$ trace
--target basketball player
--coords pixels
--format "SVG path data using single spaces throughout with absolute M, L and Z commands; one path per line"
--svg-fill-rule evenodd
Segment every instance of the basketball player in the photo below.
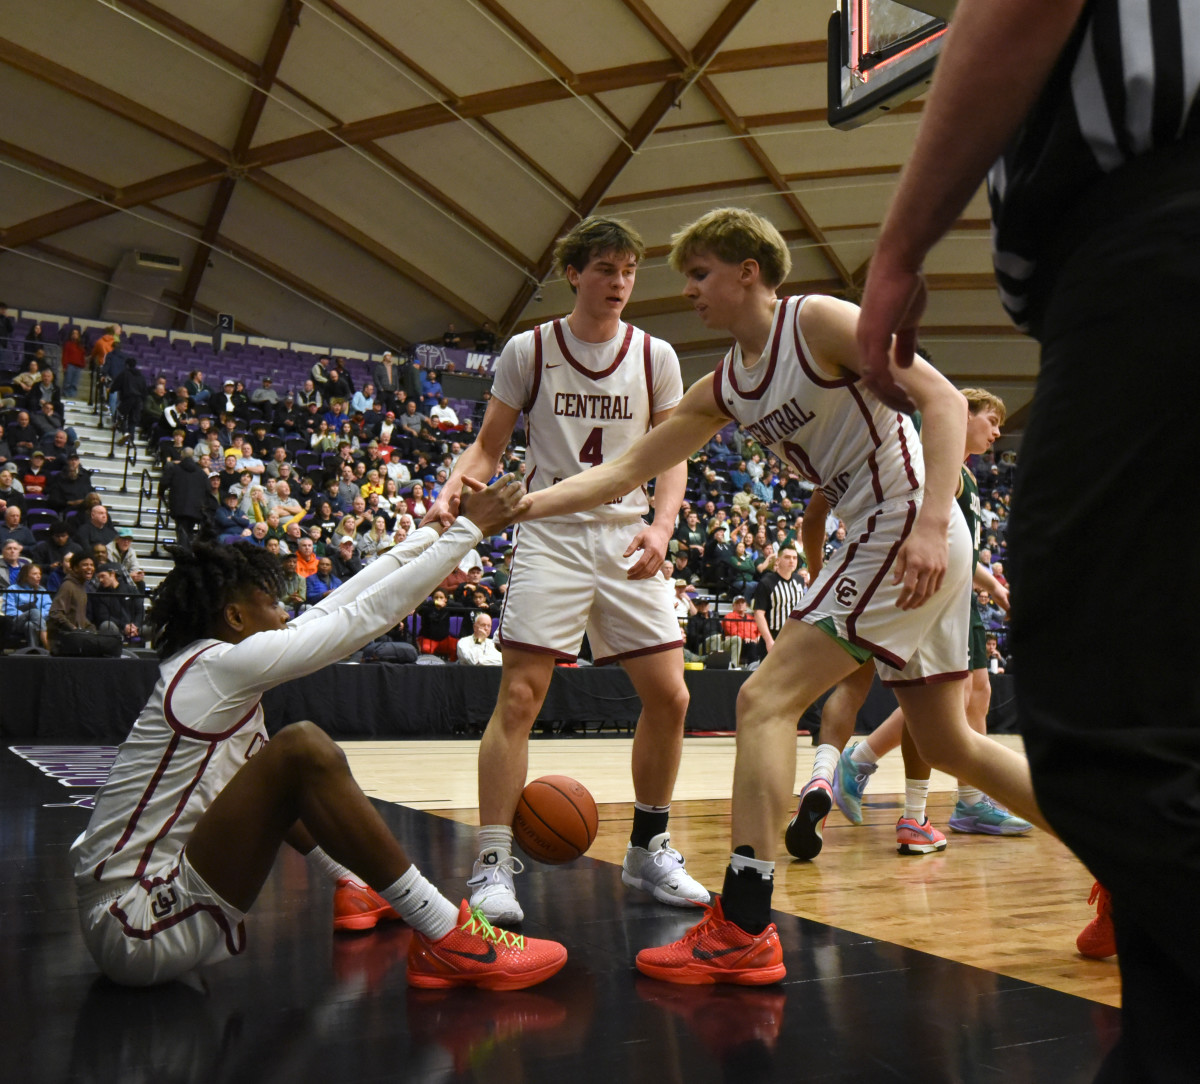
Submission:
M 647 527 L 642 518 L 649 508 L 646 491 L 637 484 L 548 522 L 519 527 L 515 538 L 512 571 L 496 637 L 503 651 L 502 686 L 479 751 L 480 854 L 470 881 L 471 903 L 496 923 L 514 924 L 524 918 L 512 881 L 521 866 L 512 853 L 512 820 L 527 774 L 529 734 L 545 697 L 557 660 L 574 661 L 586 630 L 596 663 L 621 662 L 644 706 L 635 731 L 632 768 L 636 803 L 621 880 L 668 904 L 683 906 L 708 902 L 708 892 L 685 872 L 683 857 L 669 845 L 668 810 L 679 764 L 688 698 L 672 583 L 660 572 L 686 485 L 686 464 L 674 461 L 657 474 L 654 523 Z M 463 453 L 427 518 L 449 518 L 464 476 L 489 477 L 497 468 L 522 410 L 526 414 L 528 486 L 536 491 L 612 459 L 669 416 L 683 394 L 678 362 L 670 346 L 621 321 L 644 249 L 636 233 L 619 221 L 595 216 L 581 222 L 557 243 L 556 266 L 577 296 L 571 314 L 512 338 L 501 354 L 479 438 Z
M 817 753 L 812 779 L 801 792 L 800 811 L 824 808 L 827 814 L 832 800 L 853 824 L 862 824 L 861 801 L 866 784 L 882 756 L 903 743 L 904 715 L 898 708 L 865 740 L 845 749 L 853 730 L 854 718 L 870 686 L 870 670 L 863 670 L 839 685 L 838 689 L 857 683 L 846 695 L 852 703 L 861 692 L 846 729 L 843 712 L 834 713 L 837 721 L 827 720 L 828 706 L 822 717 L 822 744 Z M 907 855 L 931 853 L 946 848 L 945 836 L 930 824 L 925 814 L 930 768 L 906 745 L 905 768 L 905 810 L 897 825 L 898 852 Z M 1033 825 L 1003 809 L 982 792 L 960 781 L 950 827 L 962 833 L 1012 836 L 1029 833 Z M 984 735 L 991 692 L 983 621 L 973 591 L 970 604 L 969 675 L 965 688 L 967 720 L 971 728 Z M 983 389 L 962 389 L 968 405 L 966 457 L 985 453 L 999 436 L 1006 412 L 1002 399 Z M 978 563 L 981 534 L 980 504 L 976 479 L 963 463 L 957 502 L 973 542 L 973 586 L 989 590 L 1007 610 L 1007 589 Z M 807 843 L 814 837 L 807 832 L 789 834 L 788 849 L 799 858 L 811 857 Z M 820 822 L 801 815 L 796 824 L 819 828 Z
M 962 396 L 928 364 L 918 361 L 899 376 L 924 418 L 923 441 L 908 419 L 860 388 L 855 334 L 857 307 L 820 295 L 777 300 L 775 293 L 790 267 L 788 248 L 773 225 L 746 210 L 720 209 L 705 215 L 672 239 L 671 264 L 687 277 L 684 292 L 707 327 L 731 331 L 737 341 L 712 377 L 691 387 L 672 417 L 619 458 L 550 489 L 528 495 L 521 518 L 562 515 L 623 493 L 703 446 L 731 417 L 819 488 L 847 526 L 849 542 L 821 572 L 764 661 L 739 693 L 732 813 L 732 853 L 721 896 L 700 924 L 673 945 L 641 951 L 636 964 L 648 976 L 683 983 L 769 984 L 785 976 L 782 949 L 769 913 L 779 826 L 795 779 L 795 721 L 821 692 L 849 675 L 870 655 L 896 692 L 924 760 L 973 782 L 1013 807 L 1037 817 L 1025 760 L 970 730 L 963 711 L 971 540 L 953 504 L 965 440 L 967 410 Z
M 407 970 L 411 985 L 439 988 L 465 985 L 514 990 L 543 980 L 562 968 L 567 952 L 555 942 L 526 940 L 494 930 L 481 914 L 453 905 L 422 877 L 354 781 L 339 747 L 313 723 L 293 723 L 268 742 L 260 699 L 266 690 L 345 657 L 398 623 L 453 568 L 472 545 L 507 524 L 523 488 L 508 474 L 485 491 L 464 495 L 461 518 L 438 539 L 436 528 L 419 531 L 291 623 L 278 601 L 283 574 L 278 559 L 247 543 L 200 543 L 174 554 L 176 563 L 157 593 L 154 608 L 162 664 L 159 681 L 119 753 L 88 826 L 71 847 L 83 937 L 96 963 L 111 980 L 128 985 L 164 984 L 194 968 L 244 951 L 244 917 L 258 895 L 282 843 L 289 842 L 332 880 L 347 880 L 352 869 L 383 896 L 373 898 L 380 908 L 390 906 L 415 929 Z

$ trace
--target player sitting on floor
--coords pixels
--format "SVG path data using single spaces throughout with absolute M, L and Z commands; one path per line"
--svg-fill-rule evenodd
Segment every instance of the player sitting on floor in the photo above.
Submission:
M 499 932 L 464 903 L 458 909 L 423 878 L 353 779 L 340 748 L 309 721 L 286 726 L 268 742 L 261 701 L 266 690 L 343 658 L 394 626 L 456 565 L 467 549 L 506 526 L 524 489 L 510 474 L 486 489 L 464 494 L 459 519 L 440 536 L 436 527 L 422 530 L 290 623 L 278 600 L 283 580 L 280 560 L 245 542 L 227 546 L 205 543 L 175 553 L 175 566 L 159 589 L 153 612 L 162 663 L 158 683 L 120 750 L 87 828 L 70 848 L 84 941 L 103 973 L 120 984 L 147 985 L 170 981 L 195 967 L 241 953 L 246 942 L 243 918 L 258 896 L 282 843 L 288 842 L 335 882 L 361 876 L 382 898 L 361 888 L 362 907 L 338 908 L 342 926 L 361 927 L 392 908 L 416 930 L 407 959 L 410 985 L 439 988 L 466 985 L 508 990 L 529 986 L 558 972 L 567 957 L 562 945 Z

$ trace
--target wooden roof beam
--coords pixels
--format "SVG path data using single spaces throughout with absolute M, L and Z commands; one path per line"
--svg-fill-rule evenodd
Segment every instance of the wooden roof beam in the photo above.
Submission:
M 235 162 L 241 162 L 249 148 L 267 100 L 267 94 L 273 85 L 293 31 L 299 22 L 300 0 L 283 0 L 273 33 L 242 116 L 230 157 Z M 172 326 L 180 331 L 185 325 L 209 263 L 212 241 L 219 233 L 237 182 L 236 176 L 231 174 L 220 180 L 191 261 Z
M 225 173 L 224 168 L 209 162 L 203 162 L 164 174 L 112 192 L 108 198 L 100 195 L 21 222 L 0 232 L 0 237 L 6 245 L 15 247 L 45 238 L 121 211 L 186 191 L 220 179 Z
M 676 78 L 664 83 L 650 104 L 634 125 L 627 140 L 617 146 L 580 199 L 574 212 L 566 218 L 537 262 L 534 281 L 527 280 L 518 290 L 499 323 L 501 334 L 507 334 L 550 269 L 556 240 L 579 220 L 592 213 L 609 187 L 633 155 L 653 132 L 687 86 L 687 72 L 681 72 Z M 757 0 L 729 0 L 700 40 L 692 54 L 693 61 L 699 70 L 716 55 L 721 44 Z

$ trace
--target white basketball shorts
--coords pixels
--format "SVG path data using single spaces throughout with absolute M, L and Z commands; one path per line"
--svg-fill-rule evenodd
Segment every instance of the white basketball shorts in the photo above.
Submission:
M 596 665 L 682 646 L 681 630 L 674 613 L 674 587 L 657 571 L 652 579 L 630 580 L 625 575 L 641 556 L 640 551 L 627 558 L 623 554 L 646 524 L 640 519 L 602 522 L 552 520 L 518 524 L 511 573 L 496 638 L 502 647 L 513 647 L 574 661 L 586 630 Z
M 245 945 L 244 914 L 223 901 L 192 868 L 183 854 L 170 867 L 132 882 L 115 896 L 93 893 L 80 901 L 81 928 L 87 948 L 104 974 L 119 984 L 145 986 L 171 981 L 198 966 L 242 953 Z
M 892 687 L 955 680 L 968 676 L 967 648 L 970 614 L 972 545 L 964 520 L 957 512 L 950 520 L 948 564 L 941 588 L 930 600 L 916 610 L 901 610 L 895 605 L 903 586 L 893 584 L 895 558 L 917 519 L 919 501 L 899 500 L 881 506 L 847 528 L 848 543 L 831 557 L 791 617 L 813 624 L 830 618 L 841 638 L 873 653 L 882 683 Z

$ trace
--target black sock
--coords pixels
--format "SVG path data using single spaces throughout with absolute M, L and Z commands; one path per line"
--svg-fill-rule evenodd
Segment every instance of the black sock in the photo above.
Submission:
M 750 934 L 758 935 L 770 924 L 770 909 L 774 878 L 765 877 L 753 869 L 734 871 L 731 865 L 726 869 L 722 894 L 722 909 L 725 917 Z M 734 852 L 753 859 L 753 848 L 739 846 Z
M 653 837 L 667 831 L 669 815 L 669 807 L 656 811 L 640 808 L 635 805 L 630 841 L 635 846 L 648 849 Z

